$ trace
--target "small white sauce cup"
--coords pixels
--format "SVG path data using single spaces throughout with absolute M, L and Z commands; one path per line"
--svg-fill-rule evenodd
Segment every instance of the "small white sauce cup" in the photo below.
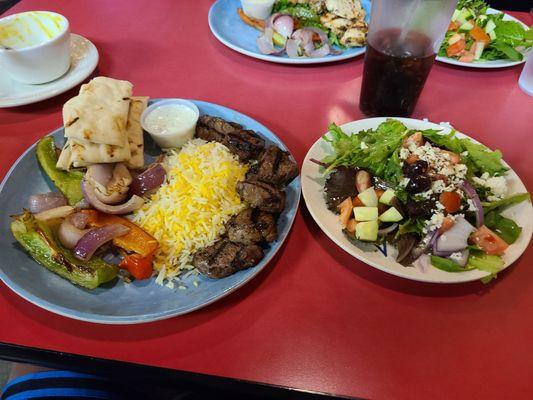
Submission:
M 141 125 L 144 130 L 149 133 L 158 146 L 164 149 L 179 147 L 185 144 L 186 142 L 194 137 L 196 129 L 196 125 L 200 114 L 198 107 L 190 101 L 182 99 L 168 99 L 159 101 L 151 105 L 145 110 L 141 116 Z M 149 126 L 147 126 L 146 121 L 148 115 L 158 108 L 165 106 L 171 106 L 173 105 L 185 106 L 193 111 L 196 117 L 189 125 L 181 127 L 172 132 L 162 133 L 151 131 Z
M 16 14 L 0 19 L 0 43 L 5 47 L 0 47 L 0 63 L 7 74 L 13 79 L 20 82 L 31 84 L 39 84 L 49 82 L 58 78 L 67 72 L 70 66 L 70 29 L 68 20 L 63 16 L 54 12 L 42 11 L 33 11 Z
M 241 0 L 243 10 L 246 15 L 255 19 L 259 19 L 263 20 L 268 18 L 271 14 L 275 0 Z

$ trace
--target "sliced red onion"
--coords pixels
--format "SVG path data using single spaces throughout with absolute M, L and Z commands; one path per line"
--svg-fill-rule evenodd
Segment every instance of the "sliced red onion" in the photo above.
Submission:
M 384 236 L 394 231 L 398 228 L 398 224 L 396 223 L 395 223 L 390 226 L 379 230 L 378 231 L 378 235 L 383 236 Z
M 300 56 L 298 50 L 301 43 L 301 39 L 288 39 L 286 43 L 286 47 L 285 49 L 287 53 L 287 55 L 291 58 L 297 58 Z
M 144 204 L 144 200 L 140 197 L 136 195 L 134 195 L 125 203 L 117 205 L 109 205 L 102 202 L 98 199 L 95 193 L 95 188 L 90 182 L 83 178 L 82 183 L 82 189 L 85 199 L 96 209 L 105 213 L 112 214 L 126 214 L 135 210 L 139 208 Z
M 58 229 L 58 236 L 61 243 L 65 248 L 73 249 L 81 238 L 88 232 L 88 230 L 80 229 L 73 225 L 70 218 L 67 218 L 63 220 Z
M 453 261 L 462 267 L 465 267 L 468 261 L 469 255 L 469 250 L 467 249 L 465 249 L 460 252 L 461 253 L 460 257 L 455 257 L 451 260 Z
M 136 195 L 141 196 L 155 189 L 156 189 L 164 183 L 166 176 L 166 170 L 158 163 L 154 164 L 145 171 L 134 178 L 130 186 L 131 193 Z
M 67 201 L 63 194 L 59 192 L 50 192 L 48 193 L 37 194 L 31 195 L 28 199 L 28 208 L 30 212 L 34 214 L 38 213 L 54 208 L 67 205 Z
M 422 273 L 426 273 L 431 267 L 431 262 L 429 254 L 421 254 L 413 263 L 414 266 Z
M 89 231 L 81 237 L 74 248 L 74 253 L 77 258 L 83 261 L 88 261 L 99 247 L 118 236 L 121 236 L 129 232 L 129 228 L 120 224 L 111 224 L 89 230 Z
M 472 201 L 476 210 L 476 225 L 478 228 L 484 225 L 484 214 L 483 207 L 481 203 L 480 199 L 475 189 L 469 182 L 465 180 L 462 184 L 462 188 L 466 194 Z
M 432 249 L 434 243 L 435 243 L 439 236 L 439 230 L 437 229 L 432 230 L 434 231 L 429 231 L 426 235 L 426 236 L 422 241 L 423 245 L 416 248 L 412 250 L 412 255 L 414 258 L 418 258 L 423 254 L 429 249 Z
M 279 49 L 279 50 L 274 47 L 272 36 L 273 34 L 273 28 L 266 28 L 263 32 L 257 39 L 257 45 L 261 53 L 264 54 L 280 55 L 284 52 L 284 48 Z
M 315 58 L 323 57 L 331 53 L 331 46 L 327 37 L 326 33 L 322 30 L 317 28 L 311 27 L 303 28 L 303 29 L 310 32 L 315 33 L 319 36 L 322 46 L 309 52 L 308 56 Z
M 294 28 L 294 21 L 292 17 L 288 15 L 282 15 L 275 19 L 273 23 L 273 27 L 278 33 L 286 38 L 290 38 L 293 32 Z
M 67 218 L 72 225 L 79 229 L 82 229 L 86 227 L 89 217 L 89 215 L 85 213 L 78 212 L 73 214 L 68 217 Z
M 114 164 L 94 164 L 87 167 L 86 177 L 92 180 L 98 184 L 105 188 L 108 184 L 112 177 L 115 166 Z
M 300 40 L 299 46 L 303 49 L 304 54 L 308 56 L 315 48 L 313 41 L 313 33 L 310 29 L 306 28 L 302 28 L 295 31 L 292 36 L 292 39 Z
M 454 225 L 440 236 L 433 246 L 434 255 L 441 255 L 445 253 L 452 253 L 461 251 L 468 246 L 468 239 L 470 235 L 475 229 L 463 216 L 456 216 Z

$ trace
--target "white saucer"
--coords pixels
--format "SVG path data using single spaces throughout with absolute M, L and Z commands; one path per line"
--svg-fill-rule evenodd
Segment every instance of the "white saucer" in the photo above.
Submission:
M 10 79 L 0 65 L 0 108 L 11 107 L 30 104 L 50 98 L 67 91 L 80 83 L 92 73 L 98 64 L 99 56 L 97 49 L 88 39 L 76 34 L 71 34 L 71 67 L 63 76 L 51 82 L 43 84 L 37 85 L 24 84 Z

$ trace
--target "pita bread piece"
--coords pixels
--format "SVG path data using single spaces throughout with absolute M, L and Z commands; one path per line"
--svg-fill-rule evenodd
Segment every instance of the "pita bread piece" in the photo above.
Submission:
M 149 97 L 143 96 L 131 97 L 130 106 L 126 128 L 131 156 L 130 160 L 127 163 L 127 167 L 135 169 L 142 168 L 144 165 L 144 149 L 143 130 L 141 126 L 140 119 L 142 113 L 146 109 Z

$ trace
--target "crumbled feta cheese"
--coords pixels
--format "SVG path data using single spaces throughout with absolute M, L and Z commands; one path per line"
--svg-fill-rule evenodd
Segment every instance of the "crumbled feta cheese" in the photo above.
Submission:
M 476 212 L 477 210 L 477 209 L 474 203 L 471 199 L 467 199 L 468 208 L 467 210 L 471 212 Z
M 399 157 L 400 155 L 400 159 L 404 160 L 408 158 L 410 154 L 410 153 L 409 149 L 405 148 L 402 147 L 400 150 Z
M 437 180 L 432 182 L 432 188 L 431 188 L 434 193 L 441 193 L 446 190 L 446 186 L 443 180 Z
M 445 216 L 443 212 L 437 211 L 438 212 L 434 213 L 428 221 L 426 221 L 426 224 L 423 230 L 425 234 L 426 233 L 435 229 L 437 229 L 441 227 L 444 220 Z
M 501 199 L 506 196 L 507 190 L 507 185 L 505 177 L 501 176 L 490 177 L 488 173 L 483 173 L 481 177 L 472 177 L 473 182 L 481 186 L 488 188 L 492 195 L 487 196 L 488 201 L 496 201 Z
M 452 261 L 458 262 L 462 260 L 463 256 L 462 252 L 454 252 L 456 253 L 452 253 L 449 257 Z

